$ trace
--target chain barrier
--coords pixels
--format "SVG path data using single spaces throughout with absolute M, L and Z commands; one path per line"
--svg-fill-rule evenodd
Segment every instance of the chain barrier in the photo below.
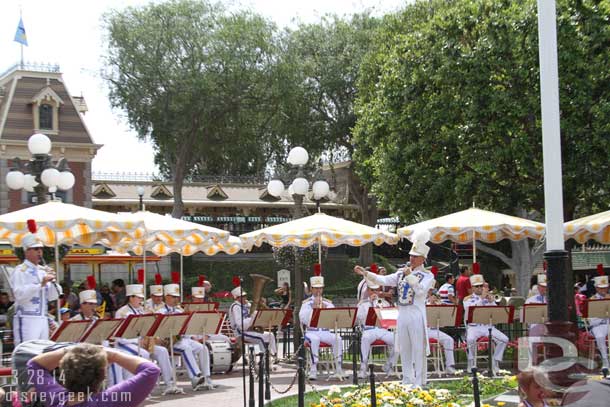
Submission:
M 282 395 L 288 393 L 294 386 L 298 377 L 299 370 L 297 365 L 297 369 L 292 379 L 286 390 L 279 390 L 274 384 L 270 382 L 270 385 L 273 390 L 277 393 Z M 298 353 L 303 345 L 300 345 L 298 349 L 293 354 L 295 357 L 298 364 Z

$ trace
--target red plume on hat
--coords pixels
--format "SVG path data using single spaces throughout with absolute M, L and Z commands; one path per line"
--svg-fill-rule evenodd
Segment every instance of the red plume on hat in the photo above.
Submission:
M 198 285 L 199 287 L 203 287 L 205 282 L 205 276 L 203 275 L 199 275 L 198 280 Z
M 171 279 L 174 284 L 179 284 L 180 282 L 180 273 L 176 271 L 172 271 L 171 274 Z
M 162 277 L 160 273 L 156 273 L 155 276 L 155 284 L 157 285 L 161 285 L 162 283 Z
M 137 272 L 137 280 L 139 284 L 143 284 L 144 282 L 144 269 L 138 269 Z
M 476 262 L 472 265 L 473 274 L 480 274 L 480 264 Z
M 377 274 L 378 274 L 378 267 L 376 263 L 372 263 L 370 267 L 370 272 Z
M 314 263 L 314 276 L 320 276 L 321 274 L 321 265 L 320 263 L 316 263 L 315 265 Z
M 431 270 L 431 272 L 435 278 L 437 277 L 438 273 L 439 270 L 437 266 L 432 266 L 430 272 Z
M 238 276 L 234 276 L 232 279 L 232 283 L 234 287 L 239 287 L 241 284 L 241 280 Z
M 34 219 L 28 219 L 27 222 L 27 227 L 30 233 L 35 234 L 37 231 L 37 225 Z
M 86 277 L 87 285 L 88 285 L 88 289 L 93 290 L 96 288 L 96 281 L 95 276 L 91 275 L 90 275 Z
M 548 266 L 546 261 L 543 261 L 543 270 L 545 271 L 547 270 L 547 266 Z
M 597 264 L 597 272 L 598 276 L 603 276 L 605 275 L 604 268 L 603 264 L 599 263 L 601 264 Z

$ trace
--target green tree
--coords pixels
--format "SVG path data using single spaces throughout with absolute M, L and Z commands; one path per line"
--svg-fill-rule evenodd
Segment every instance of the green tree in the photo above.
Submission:
M 376 51 L 369 56 L 362 69 L 357 107 L 358 121 L 355 131 L 356 161 L 361 164 L 360 173 L 385 206 L 398 214 L 407 222 L 440 215 L 469 207 L 473 203 L 497 211 L 541 220 L 544 210 L 539 88 L 537 10 L 535 0 L 432 0 L 407 6 L 402 13 L 386 18 L 376 42 Z M 610 172 L 608 168 L 610 110 L 608 80 L 610 1 L 560 0 L 558 4 L 558 29 L 565 219 L 600 210 L 609 197 Z M 535 261 L 542 253 L 542 247 L 531 247 L 525 242 L 511 242 L 512 258 L 483 245 L 480 249 L 497 255 L 519 273 L 521 293 L 525 289 Z
M 278 46 L 275 26 L 263 18 L 248 12 L 229 13 L 220 6 L 203 1 L 177 0 L 111 12 L 104 17 L 108 35 L 107 70 L 106 77 L 110 86 L 110 99 L 113 106 L 124 111 L 129 123 L 137 132 L 140 138 L 152 141 L 156 150 L 156 163 L 174 182 L 174 217 L 183 215 L 182 188 L 184 180 L 195 174 L 258 174 L 264 171 L 275 134 L 272 125 L 279 101 L 278 78 L 284 78 L 278 66 Z
M 301 142 L 308 150 L 318 156 L 323 155 L 330 163 L 351 160 L 354 150 L 352 138 L 352 130 L 356 122 L 354 106 L 357 95 L 357 84 L 361 63 L 370 49 L 379 20 L 366 13 L 345 17 L 340 17 L 333 15 L 324 16 L 319 22 L 310 24 L 299 24 L 296 30 L 287 32 L 286 43 L 285 60 L 292 68 L 295 86 L 291 95 L 283 101 L 289 106 L 285 109 L 286 118 L 292 129 L 287 131 L 293 143 Z M 351 177 L 350 193 L 361 209 L 361 222 L 368 225 L 375 225 L 377 218 L 376 201 L 355 174 Z M 372 246 L 361 248 L 361 262 L 368 264 L 372 263 Z

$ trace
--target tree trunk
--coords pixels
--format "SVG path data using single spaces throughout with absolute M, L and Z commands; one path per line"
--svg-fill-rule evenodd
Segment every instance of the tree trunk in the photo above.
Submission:
M 182 189 L 184 181 L 184 169 L 182 165 L 176 165 L 176 169 L 174 173 L 173 182 L 173 186 L 174 204 L 172 212 L 172 217 L 177 218 L 181 218 L 184 213 L 184 205 L 182 197 Z
M 374 227 L 377 222 L 378 212 L 376 202 L 376 198 L 368 196 L 368 189 L 363 188 L 361 196 L 361 223 L 365 225 Z M 359 263 L 364 266 L 370 265 L 374 262 L 373 255 L 373 244 L 370 243 L 363 246 L 361 246 L 359 256 Z
M 294 310 L 293 314 L 294 328 L 293 342 L 295 353 L 299 346 L 302 334 L 299 314 L 304 295 L 304 290 L 303 281 L 304 283 L 303 269 L 299 253 L 298 247 L 294 245 L 294 253 L 295 259 L 294 263 L 295 267 L 294 273 L 294 287 L 293 298 Z M 293 195 L 293 197 L 295 204 L 293 211 L 294 219 L 298 219 L 302 217 L 302 210 L 303 196 L 299 195 Z

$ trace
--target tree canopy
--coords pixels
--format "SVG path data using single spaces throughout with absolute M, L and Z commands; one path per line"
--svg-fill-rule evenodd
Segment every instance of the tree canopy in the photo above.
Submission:
M 387 17 L 377 38 L 375 50 L 363 65 L 359 84 L 358 121 L 355 128 L 356 156 L 360 171 L 385 207 L 402 216 L 405 221 L 440 215 L 471 206 L 474 200 L 478 206 L 521 216 L 544 212 L 538 50 L 536 0 L 432 0 L 407 6 L 403 12 Z M 565 218 L 569 220 L 580 213 L 587 214 L 605 207 L 609 197 L 610 174 L 608 170 L 610 107 L 608 81 L 610 1 L 560 0 L 558 4 L 559 69 Z

